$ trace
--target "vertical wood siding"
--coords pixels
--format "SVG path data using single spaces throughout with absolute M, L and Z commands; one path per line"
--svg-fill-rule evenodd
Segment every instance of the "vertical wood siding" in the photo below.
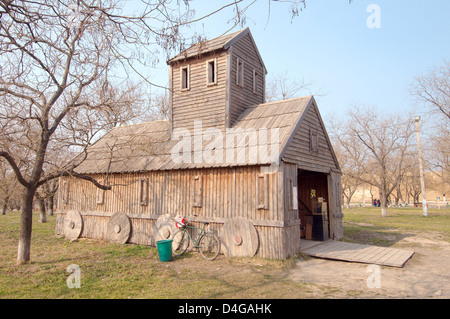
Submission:
M 246 35 L 234 44 L 232 48 L 231 60 L 232 66 L 230 80 L 231 84 L 230 99 L 229 122 L 231 126 L 245 109 L 249 106 L 264 103 L 265 79 L 265 72 L 257 54 L 256 49 L 249 35 Z M 243 86 L 236 85 L 237 60 L 238 58 L 244 62 L 244 77 Z M 255 69 L 258 74 L 258 83 L 256 93 L 253 93 L 253 69 Z
M 312 104 L 306 114 L 300 126 L 296 132 L 284 154 L 283 158 L 286 162 L 295 163 L 297 164 L 299 168 L 307 170 L 327 173 L 332 169 L 338 169 L 336 164 L 329 144 L 326 136 L 326 132 L 315 104 Z M 318 142 L 318 147 L 317 151 L 311 150 L 310 145 L 310 132 L 317 132 Z
M 284 187 L 285 193 L 284 197 L 285 205 L 286 209 L 284 211 L 286 215 L 285 218 L 286 221 L 298 221 L 299 219 L 298 208 L 294 210 L 294 205 L 293 201 L 297 199 L 297 194 L 294 193 L 293 187 L 298 187 L 297 174 L 297 165 L 295 164 L 284 163 L 283 168 L 284 166 L 284 172 L 285 176 L 284 181 Z
M 191 59 L 176 63 L 170 68 L 171 72 L 170 76 L 171 80 L 172 96 L 172 129 L 183 128 L 193 130 L 194 120 L 202 120 L 202 128 L 215 127 L 224 127 L 225 123 L 225 103 L 227 82 L 227 78 L 226 74 L 228 70 L 226 52 L 219 53 L 211 53 L 198 58 Z M 207 60 L 216 59 L 217 63 L 217 84 L 213 85 L 207 85 Z M 190 78 L 190 89 L 182 91 L 180 86 L 181 76 L 180 68 L 189 64 Z
M 257 255 L 267 258 L 284 258 L 295 253 L 296 249 L 299 245 L 300 236 L 294 237 L 298 225 L 285 227 L 286 221 L 291 224 L 296 214 L 291 211 L 286 217 L 283 208 L 287 206 L 284 190 L 284 175 L 286 171 L 255 166 L 228 168 L 217 168 L 165 171 L 153 171 L 144 173 L 114 174 L 107 176 L 93 175 L 94 178 L 107 180 L 113 189 L 105 192 L 103 204 L 97 203 L 96 188 L 92 183 L 74 178 L 65 178 L 61 181 L 70 185 L 67 201 L 60 200 L 58 204 L 58 214 L 60 215 L 69 210 L 78 210 L 83 217 L 84 226 L 81 237 L 106 239 L 106 229 L 109 218 L 114 212 L 123 211 L 131 218 L 132 230 L 128 242 L 149 245 L 155 245 L 153 237 L 153 227 L 158 217 L 165 214 L 191 216 L 195 214 L 197 220 L 211 222 L 209 228 L 217 231 L 219 235 L 223 224 L 228 218 L 241 217 L 248 219 L 254 224 L 259 235 L 260 243 Z M 259 196 L 267 196 L 265 209 L 258 208 L 257 196 L 257 180 L 262 174 L 267 182 L 267 192 Z M 201 205 L 194 205 L 193 190 L 201 180 Z M 145 187 L 148 191 L 148 200 L 146 206 L 142 201 L 142 178 L 149 181 Z M 63 235 L 63 225 L 60 218 L 55 232 Z M 291 175 L 294 169 L 291 164 L 288 169 Z M 291 244 L 295 237 L 299 243 Z

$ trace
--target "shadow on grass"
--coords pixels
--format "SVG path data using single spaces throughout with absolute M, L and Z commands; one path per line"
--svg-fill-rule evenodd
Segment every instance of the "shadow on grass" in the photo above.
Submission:
M 359 225 L 356 223 L 346 222 L 344 225 L 344 237 L 341 241 L 370 245 L 374 245 L 384 247 L 388 247 L 392 246 L 405 238 L 414 236 L 414 234 L 406 232 L 400 232 L 397 228 L 393 227 L 387 227 L 368 225 Z

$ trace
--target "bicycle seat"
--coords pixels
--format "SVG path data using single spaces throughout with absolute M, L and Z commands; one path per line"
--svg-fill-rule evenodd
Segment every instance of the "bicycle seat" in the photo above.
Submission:
M 205 226 L 209 225 L 209 222 L 202 222 Z

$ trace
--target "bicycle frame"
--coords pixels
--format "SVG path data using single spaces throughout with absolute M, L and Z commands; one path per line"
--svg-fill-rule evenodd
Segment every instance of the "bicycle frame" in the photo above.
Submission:
M 204 227 L 199 227 L 188 225 L 184 225 L 181 229 L 189 236 L 190 240 L 195 248 L 201 247 L 198 245 L 202 236 L 207 232 Z M 200 232 L 197 236 L 196 240 L 194 241 L 192 236 L 188 230 L 188 228 L 200 230 Z
M 184 254 L 189 247 L 194 248 L 198 248 L 200 253 L 202 257 L 208 260 L 213 260 L 217 257 L 220 252 L 220 240 L 218 236 L 213 232 L 205 229 L 209 223 L 203 222 L 203 227 L 198 227 L 191 225 L 189 221 L 186 223 L 182 220 L 182 227 L 179 227 L 179 230 L 174 233 L 173 238 L 176 244 L 176 246 L 172 248 L 174 255 L 180 255 Z M 199 232 L 194 237 L 188 229 L 193 229 Z M 174 220 L 177 226 L 181 224 Z

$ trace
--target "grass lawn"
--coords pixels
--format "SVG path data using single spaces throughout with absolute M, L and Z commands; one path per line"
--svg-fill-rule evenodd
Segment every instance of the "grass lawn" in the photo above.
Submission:
M 380 208 L 372 207 L 363 208 L 357 208 L 345 209 L 343 221 L 344 223 L 344 241 L 357 242 L 365 244 L 371 244 L 383 246 L 389 246 L 402 237 L 407 236 L 411 232 L 438 232 L 443 236 L 444 240 L 450 241 L 450 209 L 446 208 L 438 209 L 428 209 L 428 217 L 422 217 L 422 208 L 388 208 L 387 217 L 381 217 L 381 212 Z
M 227 258 L 221 255 L 213 262 L 204 260 L 195 252 L 189 253 L 170 262 L 159 261 L 156 247 L 128 244 L 122 245 L 109 243 L 105 241 L 86 239 L 71 242 L 54 234 L 56 217 L 48 216 L 48 223 L 38 223 L 39 214 L 34 214 L 31 255 L 31 263 L 19 266 L 15 264 L 18 240 L 20 213 L 9 212 L 4 216 L 0 216 L 0 299 L 11 298 L 148 298 L 154 299 L 169 298 L 310 298 L 334 296 L 332 290 L 309 283 L 291 282 L 286 275 L 286 271 L 294 266 L 299 258 L 310 258 L 300 255 L 283 261 L 258 258 Z M 429 218 L 421 217 L 421 210 L 411 208 L 388 209 L 388 217 L 382 219 L 380 210 L 376 208 L 355 208 L 344 211 L 344 240 L 348 241 L 389 246 L 410 232 L 429 231 L 439 233 L 445 240 L 450 241 L 450 210 L 429 210 Z M 67 281 L 70 274 L 66 270 L 71 264 L 79 265 L 81 272 L 81 288 L 68 288 Z
M 221 255 L 214 261 L 206 261 L 195 252 L 189 252 L 168 262 L 160 262 L 156 247 L 130 244 L 120 245 L 98 240 L 80 239 L 74 242 L 55 236 L 55 227 L 56 217 L 48 215 L 46 224 L 38 222 L 39 214 L 34 214 L 31 253 L 31 263 L 19 266 L 15 264 L 18 239 L 20 214 L 8 212 L 6 216 L 0 216 L 0 298 L 131 298 L 249 298 L 283 298 L 286 287 L 293 285 L 285 281 L 283 269 L 294 261 L 276 261 L 259 258 L 227 258 Z M 67 271 L 67 267 L 72 264 L 79 265 L 81 273 L 80 288 L 68 288 L 67 280 L 71 274 Z M 305 291 L 297 284 L 293 289 L 298 289 L 296 296 L 305 296 Z

